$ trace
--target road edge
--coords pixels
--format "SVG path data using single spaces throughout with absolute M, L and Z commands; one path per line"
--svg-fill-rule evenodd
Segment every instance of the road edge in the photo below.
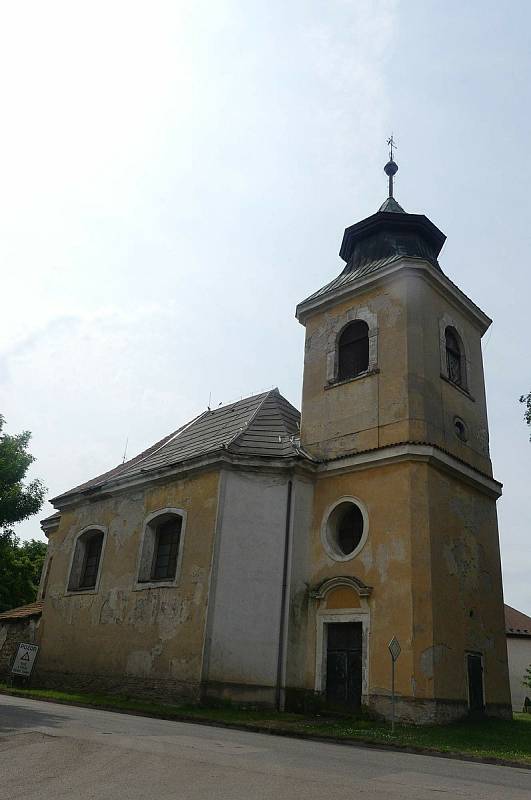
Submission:
M 486 756 L 477 756 L 457 751 L 443 751 L 434 749 L 382 742 L 361 738 L 352 739 L 307 733 L 271 727 L 267 728 L 252 723 L 244 724 L 197 718 L 187 714 L 174 714 L 168 715 L 144 712 L 139 710 L 118 708 L 111 705 L 85 703 L 42 697 L 27 691 L 22 692 L 1 688 L 0 695 L 15 697 L 48 703 L 124 714 L 168 721 L 190 723 L 212 727 L 223 728 L 311 741 L 336 744 L 353 747 L 357 746 L 365 749 L 382 750 L 430 756 L 441 758 L 522 769 L 531 772 L 531 763 L 522 762 Z

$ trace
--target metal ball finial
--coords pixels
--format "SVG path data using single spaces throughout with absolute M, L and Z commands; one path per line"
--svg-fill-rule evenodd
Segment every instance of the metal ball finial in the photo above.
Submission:
M 398 170 L 398 166 L 393 158 L 393 149 L 396 148 L 396 144 L 394 141 L 393 134 L 387 141 L 390 149 L 389 156 L 389 162 L 385 165 L 384 170 L 389 179 L 389 197 L 393 198 L 393 179 Z

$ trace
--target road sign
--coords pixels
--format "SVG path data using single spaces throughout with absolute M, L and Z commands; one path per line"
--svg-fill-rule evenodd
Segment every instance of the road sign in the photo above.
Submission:
M 393 637 L 388 646 L 389 651 L 394 662 L 397 660 L 401 652 L 401 647 L 399 642 L 396 637 Z
M 39 647 L 32 644 L 20 643 L 11 670 L 12 674 L 26 677 L 30 677 L 38 651 Z
M 395 723 L 395 664 L 401 652 L 401 646 L 395 635 L 389 643 L 388 648 L 391 656 L 392 662 L 391 692 L 392 696 L 392 733 L 394 733 Z

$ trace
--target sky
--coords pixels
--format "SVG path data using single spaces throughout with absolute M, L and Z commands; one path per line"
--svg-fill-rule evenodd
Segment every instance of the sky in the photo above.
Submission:
M 395 197 L 408 212 L 424 213 L 449 236 L 439 260 L 445 273 L 495 320 L 483 343 L 494 475 L 505 484 L 498 506 L 506 602 L 530 614 L 531 444 L 518 397 L 531 389 L 530 295 L 531 6 L 527 1 L 466 3 L 449 0 L 267 0 L 189 0 L 73 3 L 51 2 L 3 3 L 0 36 L 0 261 L 1 265 L 0 406 L 9 433 L 32 430 L 31 452 L 37 457 L 30 474 L 42 478 L 51 497 L 121 462 L 125 449 L 130 457 L 206 408 L 275 386 L 300 408 L 304 331 L 294 318 L 295 304 L 342 271 L 338 252 L 344 228 L 375 212 L 386 196 L 386 140 L 392 131 L 398 144 Z M 54 510 L 48 503 L 39 515 L 15 527 L 20 538 L 43 538 L 37 521 Z

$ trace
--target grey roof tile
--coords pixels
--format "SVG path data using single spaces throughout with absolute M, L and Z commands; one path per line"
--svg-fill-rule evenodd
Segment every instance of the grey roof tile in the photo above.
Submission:
M 330 282 L 312 294 L 300 303 L 299 307 L 307 303 L 318 298 L 326 295 L 343 286 L 350 284 L 363 277 L 377 271 L 381 268 L 389 265 L 401 259 L 402 255 L 395 255 L 373 261 L 365 264 L 352 271 L 344 271 Z
M 208 410 L 127 462 L 54 498 L 58 502 L 70 496 L 81 492 L 101 489 L 111 483 L 136 477 L 149 472 L 171 467 L 193 458 L 224 449 L 237 455 L 279 458 L 305 457 L 293 439 L 298 436 L 300 413 L 279 392 L 277 388 L 267 392 L 246 398 L 235 403 L 212 410 Z

